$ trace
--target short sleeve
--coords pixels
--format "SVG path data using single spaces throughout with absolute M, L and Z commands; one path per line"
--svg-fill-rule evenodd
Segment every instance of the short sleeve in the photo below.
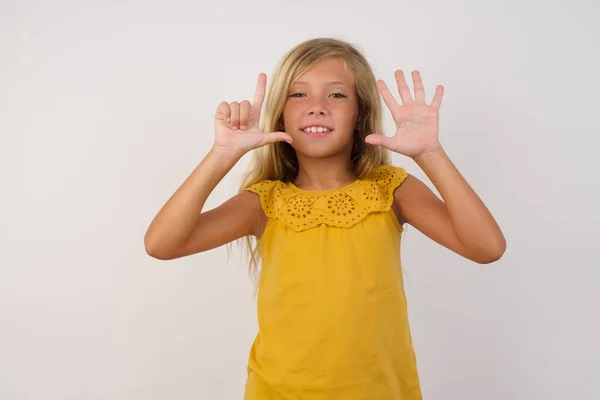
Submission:
M 393 195 L 396 188 L 400 186 L 407 177 L 407 173 L 404 168 L 391 165 L 384 165 L 376 168 L 364 179 L 365 183 L 365 200 L 376 203 L 371 203 L 372 208 L 381 211 L 389 210 L 393 203 L 394 199 Z
M 275 206 L 274 201 L 276 197 L 280 197 L 274 193 L 276 188 L 280 182 L 276 181 L 269 180 L 265 180 L 254 184 L 244 189 L 246 191 L 252 192 L 257 194 L 260 199 L 261 207 L 265 213 L 267 217 L 271 218 L 274 216 Z

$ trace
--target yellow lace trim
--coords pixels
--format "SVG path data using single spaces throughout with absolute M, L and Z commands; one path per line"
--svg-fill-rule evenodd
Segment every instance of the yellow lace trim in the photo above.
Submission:
M 322 191 L 313 191 L 300 189 L 291 183 L 266 180 L 253 185 L 245 189 L 259 195 L 262 207 L 267 217 L 276 219 L 296 231 L 303 231 L 322 224 L 338 227 L 349 227 L 357 223 L 371 212 L 389 211 L 393 202 L 393 192 L 402 182 L 406 178 L 407 174 L 403 168 L 392 166 L 379 166 L 367 177 L 356 181 L 339 189 Z

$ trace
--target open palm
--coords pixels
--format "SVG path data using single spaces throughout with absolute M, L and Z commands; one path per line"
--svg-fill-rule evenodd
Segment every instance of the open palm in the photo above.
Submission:
M 439 108 L 441 104 L 444 89 L 442 85 L 438 85 L 433 100 L 429 106 L 425 101 L 425 93 L 419 71 L 413 71 L 412 76 L 414 84 L 414 99 L 412 98 L 402 70 L 396 70 L 395 76 L 400 96 L 403 104 L 399 104 L 389 90 L 385 82 L 380 79 L 377 83 L 377 87 L 391 113 L 397 129 L 393 136 L 389 137 L 377 134 L 368 135 L 364 140 L 370 144 L 383 146 L 395 152 L 414 158 L 442 148 L 439 141 Z

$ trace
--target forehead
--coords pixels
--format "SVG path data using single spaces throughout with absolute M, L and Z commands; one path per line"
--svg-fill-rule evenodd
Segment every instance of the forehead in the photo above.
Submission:
M 344 60 L 339 58 L 331 58 L 317 63 L 297 78 L 293 83 L 298 85 L 307 84 L 342 84 L 352 87 L 354 83 L 354 76 L 350 68 Z

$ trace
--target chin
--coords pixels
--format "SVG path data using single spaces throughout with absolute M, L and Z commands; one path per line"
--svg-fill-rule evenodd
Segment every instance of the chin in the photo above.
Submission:
M 296 152 L 298 156 L 302 156 L 312 158 L 325 158 L 339 155 L 342 153 L 350 153 L 353 144 L 348 145 L 341 143 L 327 143 L 323 142 L 319 143 L 297 143 L 293 142 L 292 146 Z
M 334 151 L 329 149 L 312 149 L 308 150 L 300 149 L 302 150 L 295 149 L 297 154 L 299 157 L 312 158 L 328 158 L 333 156 L 337 154 L 338 153 Z

